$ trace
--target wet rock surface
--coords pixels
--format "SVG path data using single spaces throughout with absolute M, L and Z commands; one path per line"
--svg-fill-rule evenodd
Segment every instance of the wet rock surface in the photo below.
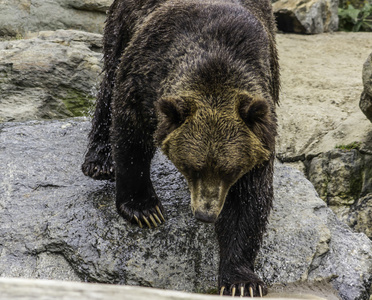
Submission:
M 68 29 L 75 29 L 90 32 L 102 33 L 106 16 L 105 12 L 111 4 L 112 0 L 19 0 L 2 0 L 0 3 L 1 18 L 0 19 L 0 36 L 21 36 L 28 32 L 35 32 L 47 30 Z
M 0 116 L 0 122 L 9 121 L 20 121 L 25 120 L 58 118 L 70 116 L 81 116 L 86 112 L 94 101 L 96 91 L 100 81 L 100 75 L 102 67 L 102 35 L 72 30 L 59 30 L 57 31 L 44 31 L 30 36 L 26 39 L 0 42 L 0 91 L 1 95 Z
M 118 216 L 115 210 L 113 184 L 84 177 L 80 170 L 89 130 L 89 122 L 79 119 L 64 121 L 5 123 L 0 125 L 0 230 L 2 234 L 0 245 L 0 277 L 44 278 L 147 286 L 179 290 L 204 292 L 215 290 L 218 264 L 218 251 L 212 226 L 197 222 L 192 216 L 189 206 L 189 194 L 184 179 L 162 155 L 157 154 L 152 167 L 152 176 L 155 188 L 165 207 L 167 223 L 152 230 L 143 230 L 128 224 Z M 275 202 L 264 244 L 257 260 L 257 270 L 268 284 L 321 280 L 328 280 L 344 299 L 368 299 L 372 280 L 372 242 L 363 234 L 355 233 L 337 219 L 333 213 L 319 197 L 311 184 L 300 172 L 277 163 L 275 171 Z

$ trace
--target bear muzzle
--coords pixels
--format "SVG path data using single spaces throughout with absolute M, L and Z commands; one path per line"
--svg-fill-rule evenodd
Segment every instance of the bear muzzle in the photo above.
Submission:
M 199 180 L 193 184 L 189 185 L 191 194 L 191 208 L 195 218 L 203 222 L 208 223 L 212 223 L 216 222 L 223 208 L 226 197 L 228 190 L 222 183 L 217 185 L 201 181 L 203 180 Z

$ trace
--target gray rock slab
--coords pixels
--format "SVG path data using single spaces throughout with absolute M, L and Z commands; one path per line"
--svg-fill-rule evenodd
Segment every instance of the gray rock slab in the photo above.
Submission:
M 215 300 L 222 299 L 218 296 L 195 294 L 174 291 L 140 287 L 124 286 L 118 286 L 112 285 L 56 281 L 50 280 L 14 279 L 4 278 L 0 278 L 0 291 L 2 300 L 29 300 L 33 299 L 46 300 L 52 299 L 57 300 L 63 299 L 64 300 L 89 300 L 93 299 L 108 300 L 145 300 L 149 299 L 156 300 Z M 303 299 L 316 300 L 326 300 L 326 298 L 319 297 L 315 295 L 303 293 L 292 294 L 274 293 L 264 298 L 270 300 L 282 299 L 297 300 Z
M 102 46 L 102 35 L 73 30 L 60 30 L 56 31 L 44 31 L 30 36 L 26 39 L 0 42 L 0 122 L 9 121 L 21 121 L 42 118 L 46 119 L 73 116 L 80 116 L 91 107 L 99 84 L 101 80 L 102 58 L 101 50 Z
M 47 30 L 68 29 L 84 30 L 89 32 L 102 33 L 106 16 L 106 11 L 112 3 L 112 0 L 28 0 L 2 0 L 0 3 L 1 18 L 0 19 L 0 36 L 18 36 L 30 32 L 35 32 Z
M 152 173 L 155 188 L 165 207 L 167 223 L 152 230 L 143 230 L 128 224 L 118 216 L 115 210 L 113 184 L 94 180 L 84 176 L 80 170 L 90 124 L 81 118 L 62 121 L 15 123 L 4 123 L 0 125 L 0 220 L 0 277 L 15 277 L 68 280 L 135 285 L 203 293 L 216 291 L 218 252 L 213 226 L 197 222 L 192 216 L 189 206 L 189 194 L 184 179 L 164 156 L 157 154 L 153 162 Z M 298 171 L 277 163 L 275 170 L 275 201 L 268 228 L 261 251 L 257 260 L 257 270 L 269 285 L 324 280 L 330 282 L 343 299 L 369 299 L 372 277 L 372 242 L 363 234 L 354 233 L 351 229 L 339 221 L 332 212 L 318 196 L 310 182 Z
M 372 238 L 372 174 L 372 155 L 362 153 L 356 149 L 335 149 L 335 150 L 324 152 L 307 162 L 307 174 L 309 179 L 313 184 L 320 196 L 336 214 L 338 218 L 347 224 L 352 228 L 360 232 L 364 232 L 371 240 Z

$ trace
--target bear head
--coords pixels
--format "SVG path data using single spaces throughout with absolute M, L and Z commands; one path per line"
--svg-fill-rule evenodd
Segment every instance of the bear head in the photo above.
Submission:
M 173 163 L 186 179 L 191 193 L 191 206 L 194 216 L 202 221 L 211 223 L 216 221 L 224 205 L 229 190 L 243 175 L 260 166 L 274 154 L 276 127 L 276 120 L 273 102 L 260 95 L 253 95 L 244 91 L 234 91 L 220 96 L 191 94 L 180 96 L 165 96 L 157 101 L 158 125 L 155 135 L 156 142 L 161 148 L 163 152 Z

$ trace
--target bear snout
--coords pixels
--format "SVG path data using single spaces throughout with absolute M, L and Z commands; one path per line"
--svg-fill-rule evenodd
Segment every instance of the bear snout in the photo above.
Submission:
M 191 195 L 191 208 L 195 218 L 203 222 L 208 223 L 213 223 L 217 220 L 220 213 L 224 205 L 225 199 L 228 191 L 228 187 L 221 183 L 219 184 L 214 184 L 207 180 L 205 181 L 200 179 L 192 183 L 194 184 L 189 184 Z

